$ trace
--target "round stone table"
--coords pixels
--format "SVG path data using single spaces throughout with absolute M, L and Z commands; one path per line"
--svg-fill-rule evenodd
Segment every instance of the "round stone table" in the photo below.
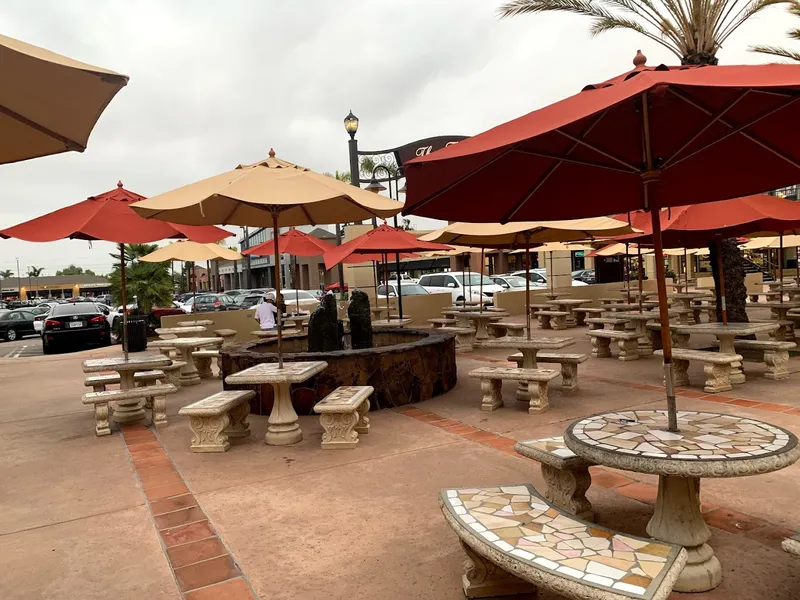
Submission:
M 736 477 L 768 473 L 785 468 L 798 460 L 800 453 L 796 437 L 788 431 L 764 422 L 736 416 L 705 412 L 678 411 L 678 433 L 667 432 L 667 413 L 662 410 L 631 410 L 601 414 L 585 418 L 571 425 L 565 435 L 565 443 L 574 453 L 588 462 L 625 470 L 659 475 L 659 487 L 654 513 L 646 529 L 653 538 L 681 545 L 686 548 L 689 558 L 673 589 L 682 592 L 699 592 L 711 590 L 720 584 L 722 577 L 721 565 L 707 542 L 712 536 L 701 514 L 699 490 L 700 478 Z
M 462 312 L 459 316 L 465 317 L 472 322 L 473 326 L 476 330 L 475 340 L 486 340 L 489 338 L 487 326 L 489 322 L 499 321 L 503 318 L 504 314 L 493 312 L 487 312 L 476 311 L 472 312 Z

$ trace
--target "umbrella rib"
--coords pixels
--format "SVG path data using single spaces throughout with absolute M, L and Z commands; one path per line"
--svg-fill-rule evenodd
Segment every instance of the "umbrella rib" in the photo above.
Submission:
M 675 157 L 680 155 L 688 146 L 704 133 L 712 126 L 723 118 L 725 114 L 740 102 L 751 91 L 745 88 L 738 97 L 720 112 L 715 115 L 709 113 L 713 118 L 702 128 L 692 136 L 675 152 L 662 164 L 662 169 L 667 168 L 671 162 Z M 681 99 L 686 100 L 676 93 L 674 89 L 670 89 L 671 93 Z
M 626 168 L 621 168 L 605 165 L 559 156 L 548 154 L 540 152 L 522 149 L 518 149 L 516 152 L 529 155 L 550 159 L 573 164 L 603 169 L 610 170 L 627 174 L 634 173 L 638 173 L 638 170 L 634 170 Z
M 540 179 L 512 208 L 499 222 L 503 224 L 507 223 L 535 193 L 538 190 L 563 162 L 563 158 L 557 158 L 556 161 Z M 597 115 L 597 116 L 586 128 L 581 135 L 581 138 L 585 138 L 604 117 L 608 113 L 609 109 L 605 109 Z M 578 146 L 580 142 L 576 140 L 572 147 L 565 153 L 565 156 L 570 154 Z M 557 129 L 559 133 L 565 134 Z M 638 170 L 634 168 L 634 173 Z
M 674 167 L 684 161 L 737 134 L 741 134 L 742 136 L 788 162 L 793 166 L 800 169 L 800 165 L 793 159 L 747 132 L 745 130 L 760 121 L 788 107 L 798 101 L 800 97 L 795 97 L 786 103 L 773 109 L 745 124 L 740 126 L 735 126 L 722 118 L 718 121 L 733 130 L 728 134 L 711 142 L 705 146 L 673 162 L 670 167 Z M 676 95 L 699 110 L 709 115 L 713 114 L 709 110 L 690 98 L 685 96 L 680 95 L 677 91 L 673 91 Z
M 303 204 L 299 205 L 301 209 L 309 223 L 310 224 L 316 226 L 317 224 L 313 219 L 307 210 Z
M 581 145 L 624 166 L 632 172 L 638 173 L 640 169 L 637 167 L 591 144 L 580 138 L 574 136 L 560 129 L 553 130 L 557 133 L 576 143 L 576 145 Z
M 86 149 L 85 146 L 51 130 L 31 120 L 3 105 L 0 105 L 0 113 L 7 115 L 8 117 L 42 133 L 51 138 L 63 143 L 67 149 L 74 151 L 82 152 Z

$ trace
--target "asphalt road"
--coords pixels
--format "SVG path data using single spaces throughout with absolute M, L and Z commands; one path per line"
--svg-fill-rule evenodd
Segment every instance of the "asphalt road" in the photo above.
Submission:
M 37 335 L 32 335 L 12 342 L 0 341 L 0 360 L 5 359 L 23 358 L 42 355 L 42 344 L 41 337 Z

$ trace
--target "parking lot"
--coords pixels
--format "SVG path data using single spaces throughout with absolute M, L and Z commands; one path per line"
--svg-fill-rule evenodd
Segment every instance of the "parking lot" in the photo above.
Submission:
M 23 358 L 42 355 L 42 344 L 40 336 L 28 336 L 13 342 L 0 342 L 0 359 L 10 359 Z

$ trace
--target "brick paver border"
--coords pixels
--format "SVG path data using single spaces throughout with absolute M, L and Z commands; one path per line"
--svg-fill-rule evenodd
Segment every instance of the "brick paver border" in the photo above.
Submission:
M 150 429 L 141 425 L 122 425 L 122 436 L 128 451 L 162 547 L 183 600 L 259 600 L 247 577 L 243 574 L 228 547 L 199 504 L 158 439 Z

